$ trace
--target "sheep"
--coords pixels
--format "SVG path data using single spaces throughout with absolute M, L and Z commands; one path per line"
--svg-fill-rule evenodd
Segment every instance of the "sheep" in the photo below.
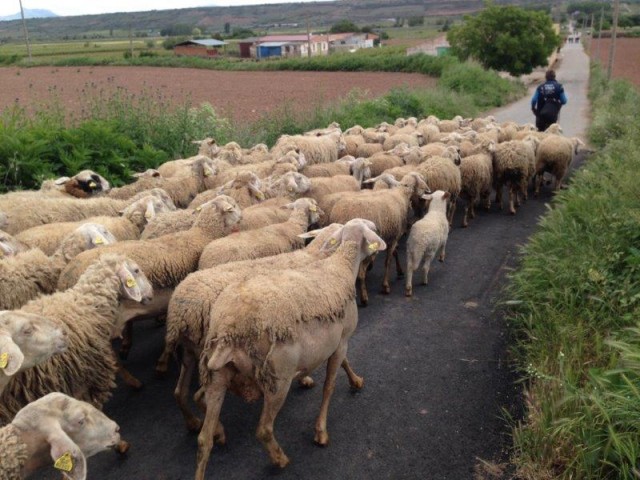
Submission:
M 7 216 L 4 212 L 0 212 L 0 230 L 3 230 L 6 225 L 8 224 L 8 220 Z
M 319 209 L 315 200 L 303 198 L 282 207 L 293 210 L 286 222 L 273 224 L 259 229 L 242 232 L 215 240 L 208 244 L 203 251 L 198 264 L 198 269 L 205 269 L 229 262 L 275 255 L 303 247 L 304 243 L 298 236 L 306 231 L 310 225 L 316 223 L 323 212 Z
M 423 135 L 424 143 L 427 144 L 434 142 L 440 137 L 440 131 L 435 124 L 427 123 L 422 123 L 422 120 L 415 129 Z
M 428 283 L 428 274 L 431 263 L 436 254 L 440 251 L 439 261 L 443 262 L 445 258 L 445 251 L 449 230 L 449 222 L 447 216 L 447 201 L 450 196 L 449 192 L 438 190 L 430 194 L 423 195 L 422 198 L 430 202 L 427 214 L 421 219 L 413 224 L 407 242 L 407 261 L 405 287 L 405 296 L 409 297 L 413 295 L 412 284 L 413 272 L 418 269 L 424 258 L 423 286 Z
M 0 368 L 3 373 L 0 377 L 0 394 L 9 382 L 13 375 L 32 367 L 46 360 L 54 354 L 62 353 L 67 347 L 67 331 L 60 325 L 40 315 L 8 311 L 0 311 Z
M 242 151 L 243 155 L 240 163 L 245 164 L 258 164 L 266 161 L 271 160 L 271 155 L 269 149 L 267 145 L 263 143 L 259 143 L 248 149 L 243 149 Z
M 193 164 L 204 159 L 210 161 L 211 157 L 199 153 L 198 155 L 184 159 L 178 159 L 166 162 L 160 165 L 157 170 L 149 172 L 149 175 L 143 175 L 137 174 L 134 176 L 158 176 L 153 172 L 157 172 L 160 176 L 165 178 L 189 176 L 193 174 Z
M 306 136 L 321 136 L 336 133 L 334 132 L 342 133 L 342 131 L 339 123 L 333 122 L 325 128 L 314 129 L 303 133 Z
M 265 274 L 280 269 L 301 268 L 332 253 L 321 249 L 326 240 L 343 225 L 333 224 L 320 230 L 301 235 L 306 238 L 316 237 L 306 248 L 259 259 L 227 263 L 210 269 L 200 270 L 189 275 L 176 289 L 170 300 L 167 314 L 165 348 L 156 365 L 156 372 L 163 374 L 167 372 L 169 358 L 179 346 L 183 347 L 180 376 L 174 394 L 189 429 L 195 431 L 200 430 L 201 422 L 191 411 L 187 403 L 189 386 L 208 331 L 210 313 L 218 297 L 227 286 L 259 274 Z M 346 369 L 352 383 L 359 382 L 351 370 Z M 309 387 L 313 385 L 311 378 L 305 378 L 303 385 Z
M 155 239 L 121 242 L 105 247 L 99 251 L 90 251 L 84 252 L 71 261 L 63 271 L 58 282 L 58 289 L 63 290 L 72 287 L 83 272 L 101 256 L 111 252 L 124 255 L 136 262 L 149 278 L 156 292 L 153 303 L 141 307 L 137 305 L 123 309 L 121 321 L 125 323 L 133 319 L 164 314 L 172 291 L 188 274 L 197 269 L 199 258 L 203 250 L 210 241 L 225 235 L 235 228 L 241 217 L 241 212 L 234 200 L 225 196 L 220 196 L 201 207 L 194 225 L 189 230 L 168 234 Z M 125 357 L 131 347 L 131 323 L 128 323 L 125 340 L 120 353 Z
M 533 136 L 541 141 L 549 135 L 562 135 L 563 131 L 562 127 L 558 123 L 554 123 L 549 126 L 544 132 L 535 131 L 531 131 L 528 129 L 524 129 L 517 132 L 514 136 L 514 140 L 523 140 L 529 136 Z
M 214 432 L 219 431 L 219 414 L 227 387 L 232 387 L 236 376 L 264 395 L 263 412 L 256 434 L 269 454 L 272 463 L 282 468 L 290 462 L 273 435 L 273 423 L 287 395 L 292 379 L 312 371 L 324 362 L 328 361 L 322 403 L 316 424 L 315 443 L 326 446 L 329 439 L 326 426 L 328 406 L 333 392 L 338 368 L 346 359 L 349 338 L 356 329 L 358 313 L 355 301 L 354 280 L 362 260 L 386 248 L 385 241 L 362 223 L 352 222 L 336 232 L 326 244 L 328 249 L 340 240 L 341 244 L 333 255 L 299 270 L 279 270 L 270 274 L 255 276 L 227 288 L 220 296 L 212 313 L 205 348 L 200 359 L 200 370 L 206 406 L 206 415 L 198 440 L 196 480 L 203 480 L 214 438 Z
M 64 478 L 83 480 L 87 478 L 87 458 L 107 449 L 116 448 L 121 443 L 118 425 L 95 407 L 60 393 L 51 393 L 27 405 L 19 411 L 11 423 L 0 429 L 0 477 L 4 480 L 19 480 L 30 476 L 37 470 L 52 465 L 63 473 Z
M 123 297 L 136 302 L 148 302 L 153 294 L 150 283 L 137 265 L 123 256 L 106 254 L 90 266 L 75 285 L 68 290 L 37 298 L 24 305 L 18 312 L 42 315 L 64 327 L 68 334 L 66 350 L 27 370 L 14 375 L 0 397 L 0 421 L 7 422 L 27 403 L 52 392 L 59 391 L 88 402 L 100 409 L 106 401 L 115 385 L 115 375 L 118 368 L 111 342 L 112 337 L 118 333 L 119 310 Z
M 318 177 L 329 177 L 337 175 L 351 175 L 361 183 L 370 177 L 371 173 L 370 167 L 372 162 L 365 158 L 355 158 L 351 156 L 346 156 L 333 163 L 311 165 L 301 170 L 301 173 L 309 178 Z
M 275 160 L 268 160 L 258 163 L 235 166 L 220 172 L 213 181 L 213 186 L 221 186 L 235 179 L 239 176 L 251 173 L 260 178 L 264 178 L 273 175 L 281 175 L 290 171 L 297 171 L 306 165 L 306 160 L 305 155 L 295 150 L 291 150 L 281 157 Z
M 463 118 L 459 115 L 450 120 L 440 120 L 437 125 L 441 133 L 447 133 L 454 132 L 460 128 L 463 124 Z
M 120 217 L 104 216 L 97 216 L 74 222 L 61 222 L 42 225 L 30 228 L 19 233 L 16 238 L 32 248 L 38 248 L 48 255 L 53 255 L 60 245 L 63 239 L 83 224 L 92 223 L 101 225 L 111 232 L 117 241 L 132 240 L 140 238 L 141 233 L 147 223 L 157 215 L 175 208 L 172 203 L 168 205 L 157 197 L 149 195 L 132 203 L 123 210 Z
M 402 155 L 408 152 L 406 145 L 398 145 L 393 150 L 376 154 L 369 158 L 371 165 L 370 167 L 371 175 L 375 177 L 378 176 L 388 169 L 406 165 Z
M 545 172 L 550 172 L 555 178 L 555 190 L 562 188 L 563 180 L 567 171 L 579 149 L 584 144 L 578 137 L 569 138 L 556 135 L 549 135 L 539 143 L 536 153 L 535 173 L 536 178 L 534 195 L 538 196 Z
M 245 208 L 258 203 L 264 200 L 265 196 L 261 189 L 262 185 L 260 179 L 253 173 L 248 171 L 240 173 L 233 179 L 216 190 L 217 195 L 226 195 L 234 199 L 241 208 Z M 197 205 L 197 203 L 192 202 L 193 205 Z
M 66 196 L 78 198 L 87 198 L 108 192 L 111 188 L 109 182 L 102 176 L 90 170 L 84 170 L 71 177 L 62 177 L 56 180 L 50 180 L 43 182 L 39 191 L 52 195 Z
M 192 143 L 198 145 L 198 154 L 206 156 L 210 158 L 215 158 L 218 153 L 220 148 L 214 138 L 207 137 L 206 139 L 200 140 L 192 141 Z
M 389 137 L 383 142 L 383 149 L 387 151 L 393 150 L 397 146 L 401 144 L 405 144 L 409 146 L 414 146 L 418 147 L 424 144 L 424 138 L 421 132 L 415 131 L 414 133 L 408 134 L 397 133 Z
M 382 145 L 384 142 L 390 135 L 389 133 L 373 128 L 366 128 L 361 134 L 365 140 L 366 144 L 378 144 Z
M 324 163 L 336 161 L 341 156 L 346 147 L 343 140 L 342 133 L 336 132 L 324 135 L 318 137 L 299 135 L 292 136 L 284 135 L 280 137 L 271 151 L 272 155 L 278 158 L 284 155 L 291 150 L 298 150 L 304 154 L 308 164 Z
M 28 250 L 29 248 L 27 245 L 20 241 L 15 237 L 1 230 L 0 231 L 0 260 L 14 255 L 20 252 Z
M 366 143 L 359 146 L 356 150 L 355 156 L 360 157 L 368 158 L 378 153 L 384 152 L 383 144 L 377 143 Z
M 162 199 L 168 206 L 172 201 L 164 190 L 155 188 L 148 191 L 142 192 L 128 200 L 118 200 L 110 198 L 93 198 L 80 201 L 64 198 L 32 198 L 27 203 L 23 200 L 6 200 L 0 199 L 0 209 L 7 215 L 8 221 L 6 228 L 6 232 L 14 235 L 29 228 L 40 225 L 58 222 L 75 221 L 99 215 L 116 216 L 124 209 L 132 203 L 145 196 L 152 195 Z
M 496 196 L 495 200 L 502 210 L 502 194 L 503 186 L 507 186 L 509 193 L 509 212 L 514 216 L 516 212 L 515 206 L 519 206 L 520 202 L 519 197 L 520 193 L 526 194 L 528 180 L 533 173 L 535 166 L 535 153 L 538 140 L 535 136 L 529 136 L 524 140 L 515 140 L 498 144 L 494 153 L 494 163 L 493 165 Z
M 477 150 L 478 153 L 464 157 L 460 165 L 461 185 L 460 196 L 465 203 L 464 215 L 462 223 L 462 227 L 467 228 L 469 218 L 475 218 L 475 204 L 479 202 L 483 206 L 488 210 L 490 207 L 490 197 L 493 185 L 493 172 L 494 154 L 496 147 L 495 142 L 489 142 L 482 146 L 484 150 Z
M 402 276 L 402 269 L 395 252 L 399 239 L 406 232 L 410 202 L 413 195 L 422 195 L 427 189 L 427 185 L 420 175 L 414 172 L 406 175 L 396 187 L 386 190 L 367 191 L 345 194 L 335 201 L 328 215 L 328 221 L 332 223 L 345 223 L 355 218 L 367 219 L 373 222 L 378 229 L 379 234 L 389 246 L 386 257 L 382 292 L 386 294 L 390 293 L 389 272 L 391 257 L 395 255 L 397 274 Z M 360 302 L 365 307 L 368 303 L 368 295 L 366 285 L 366 273 L 368 265 L 363 265 L 358 276 L 360 283 Z
M 0 263 L 0 309 L 15 309 L 20 307 L 30 300 L 42 294 L 49 294 L 55 292 L 61 270 L 74 258 L 81 252 L 95 247 L 109 245 L 116 241 L 112 234 L 101 225 L 89 223 L 82 225 L 65 238 L 53 256 L 49 257 L 38 249 L 32 249 L 18 254 Z
M 345 146 L 344 155 L 357 156 L 358 148 L 361 146 L 366 144 L 364 137 L 360 134 L 354 134 L 346 135 L 345 133 L 344 138 Z
M 198 160 L 193 162 L 191 166 L 192 174 L 187 176 L 167 178 L 161 177 L 145 177 L 139 178 L 136 182 L 119 188 L 113 189 L 109 192 L 108 197 L 116 199 L 128 199 L 141 192 L 155 188 L 160 188 L 166 191 L 175 205 L 181 208 L 186 208 L 197 194 L 213 186 L 213 180 L 215 171 L 210 159 L 203 157 Z
M 488 116 L 475 118 L 471 121 L 470 126 L 474 131 L 479 132 L 483 131 L 489 125 L 497 121 L 493 115 Z
M 219 148 L 216 154 L 212 158 L 220 159 L 232 165 L 237 165 L 241 164 L 243 156 L 243 151 L 241 147 L 238 143 L 234 142 L 230 142 Z

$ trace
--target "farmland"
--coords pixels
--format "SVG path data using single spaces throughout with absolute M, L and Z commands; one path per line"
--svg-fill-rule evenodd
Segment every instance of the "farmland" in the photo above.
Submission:
M 612 75 L 615 78 L 621 78 L 629 80 L 637 86 L 640 86 L 640 38 L 617 38 L 615 62 L 613 66 Z M 602 40 L 594 39 L 591 46 L 591 58 L 600 61 L 602 65 L 606 68 L 608 64 L 609 54 L 611 39 L 607 38 Z

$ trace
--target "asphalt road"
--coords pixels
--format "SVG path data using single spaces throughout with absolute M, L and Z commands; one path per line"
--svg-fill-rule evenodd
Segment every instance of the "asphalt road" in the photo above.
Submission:
M 517 413 L 519 400 L 514 374 L 509 367 L 507 330 L 495 305 L 508 273 L 517 263 L 519 249 L 533 232 L 552 195 L 546 188 L 539 199 L 530 198 L 513 217 L 493 206 L 491 212 L 482 211 L 467 229 L 460 228 L 460 209 L 449 237 L 446 263 L 434 263 L 427 288 L 414 279 L 414 298 L 405 299 L 402 279 L 393 282 L 391 295 L 376 294 L 382 281 L 380 259 L 369 276 L 370 306 L 360 310 L 360 324 L 350 344 L 349 358 L 354 370 L 365 378 L 365 388 L 359 393 L 350 392 L 345 374 L 341 371 L 329 411 L 330 446 L 323 448 L 313 445 L 314 423 L 319 410 L 323 372 L 315 372 L 316 388 L 306 391 L 293 387 L 275 424 L 276 437 L 293 462 L 282 472 L 269 466 L 268 456 L 254 435 L 262 404 L 248 405 L 228 394 L 221 414 L 228 440 L 227 446 L 213 448 L 206 478 L 243 479 L 471 479 L 478 459 L 503 461 L 509 440 L 502 409 Z M 124 458 L 108 451 L 88 460 L 89 479 L 173 480 L 194 478 L 198 436 L 188 433 L 171 394 L 177 379 L 177 366 L 173 363 L 167 378 L 156 379 L 153 368 L 162 349 L 163 327 L 150 320 L 136 324 L 134 345 L 126 365 L 146 386 L 138 393 L 120 385 L 104 411 L 121 425 L 121 433 L 133 446 Z M 584 78 L 565 82 L 570 100 L 579 108 L 589 74 L 583 72 Z M 563 66 L 569 65 L 567 57 L 580 59 L 581 52 L 566 52 Z M 568 107 L 563 112 L 563 124 L 575 116 Z M 569 132 L 585 131 L 580 125 L 566 126 Z M 530 116 L 526 98 L 521 110 Z M 562 66 L 557 76 L 562 81 L 564 73 Z M 404 262 L 404 243 L 399 253 Z M 45 478 L 60 478 L 52 473 Z

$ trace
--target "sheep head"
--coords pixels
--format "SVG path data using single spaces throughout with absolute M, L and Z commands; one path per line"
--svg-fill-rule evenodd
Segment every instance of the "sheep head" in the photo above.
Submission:
M 144 304 L 149 303 L 153 297 L 153 289 L 151 284 L 146 276 L 135 262 L 129 259 L 124 258 L 119 263 L 117 267 L 117 274 L 120 281 L 121 292 L 122 298 L 127 298 L 136 302 Z

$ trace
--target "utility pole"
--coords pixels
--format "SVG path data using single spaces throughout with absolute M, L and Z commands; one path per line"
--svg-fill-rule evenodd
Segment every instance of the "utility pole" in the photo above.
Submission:
M 310 32 L 309 21 L 307 21 L 306 25 L 307 31 L 308 49 L 308 56 L 310 59 L 311 55 L 311 36 Z
M 589 54 L 591 57 L 592 51 L 593 31 L 594 25 L 594 15 L 592 12 L 591 16 L 591 20 L 589 30 L 589 41 L 588 48 Z
M 130 59 L 133 59 L 134 52 L 133 45 L 132 24 L 131 21 L 130 23 L 129 21 L 129 41 L 130 55 Z
M 23 26 L 23 28 L 25 39 L 28 55 L 29 62 L 33 61 L 32 60 L 31 50 L 28 32 L 22 4 L 22 0 L 19 0 L 21 15 Z
M 604 11 L 604 7 L 602 7 L 599 25 L 598 46 L 597 58 L 600 63 L 601 46 L 602 42 L 602 33 L 603 23 Z
M 619 11 L 619 0 L 614 0 L 613 21 L 612 25 L 611 38 L 611 42 L 609 54 L 607 74 L 607 80 L 611 79 L 612 72 L 615 55 L 616 41 L 618 23 Z

